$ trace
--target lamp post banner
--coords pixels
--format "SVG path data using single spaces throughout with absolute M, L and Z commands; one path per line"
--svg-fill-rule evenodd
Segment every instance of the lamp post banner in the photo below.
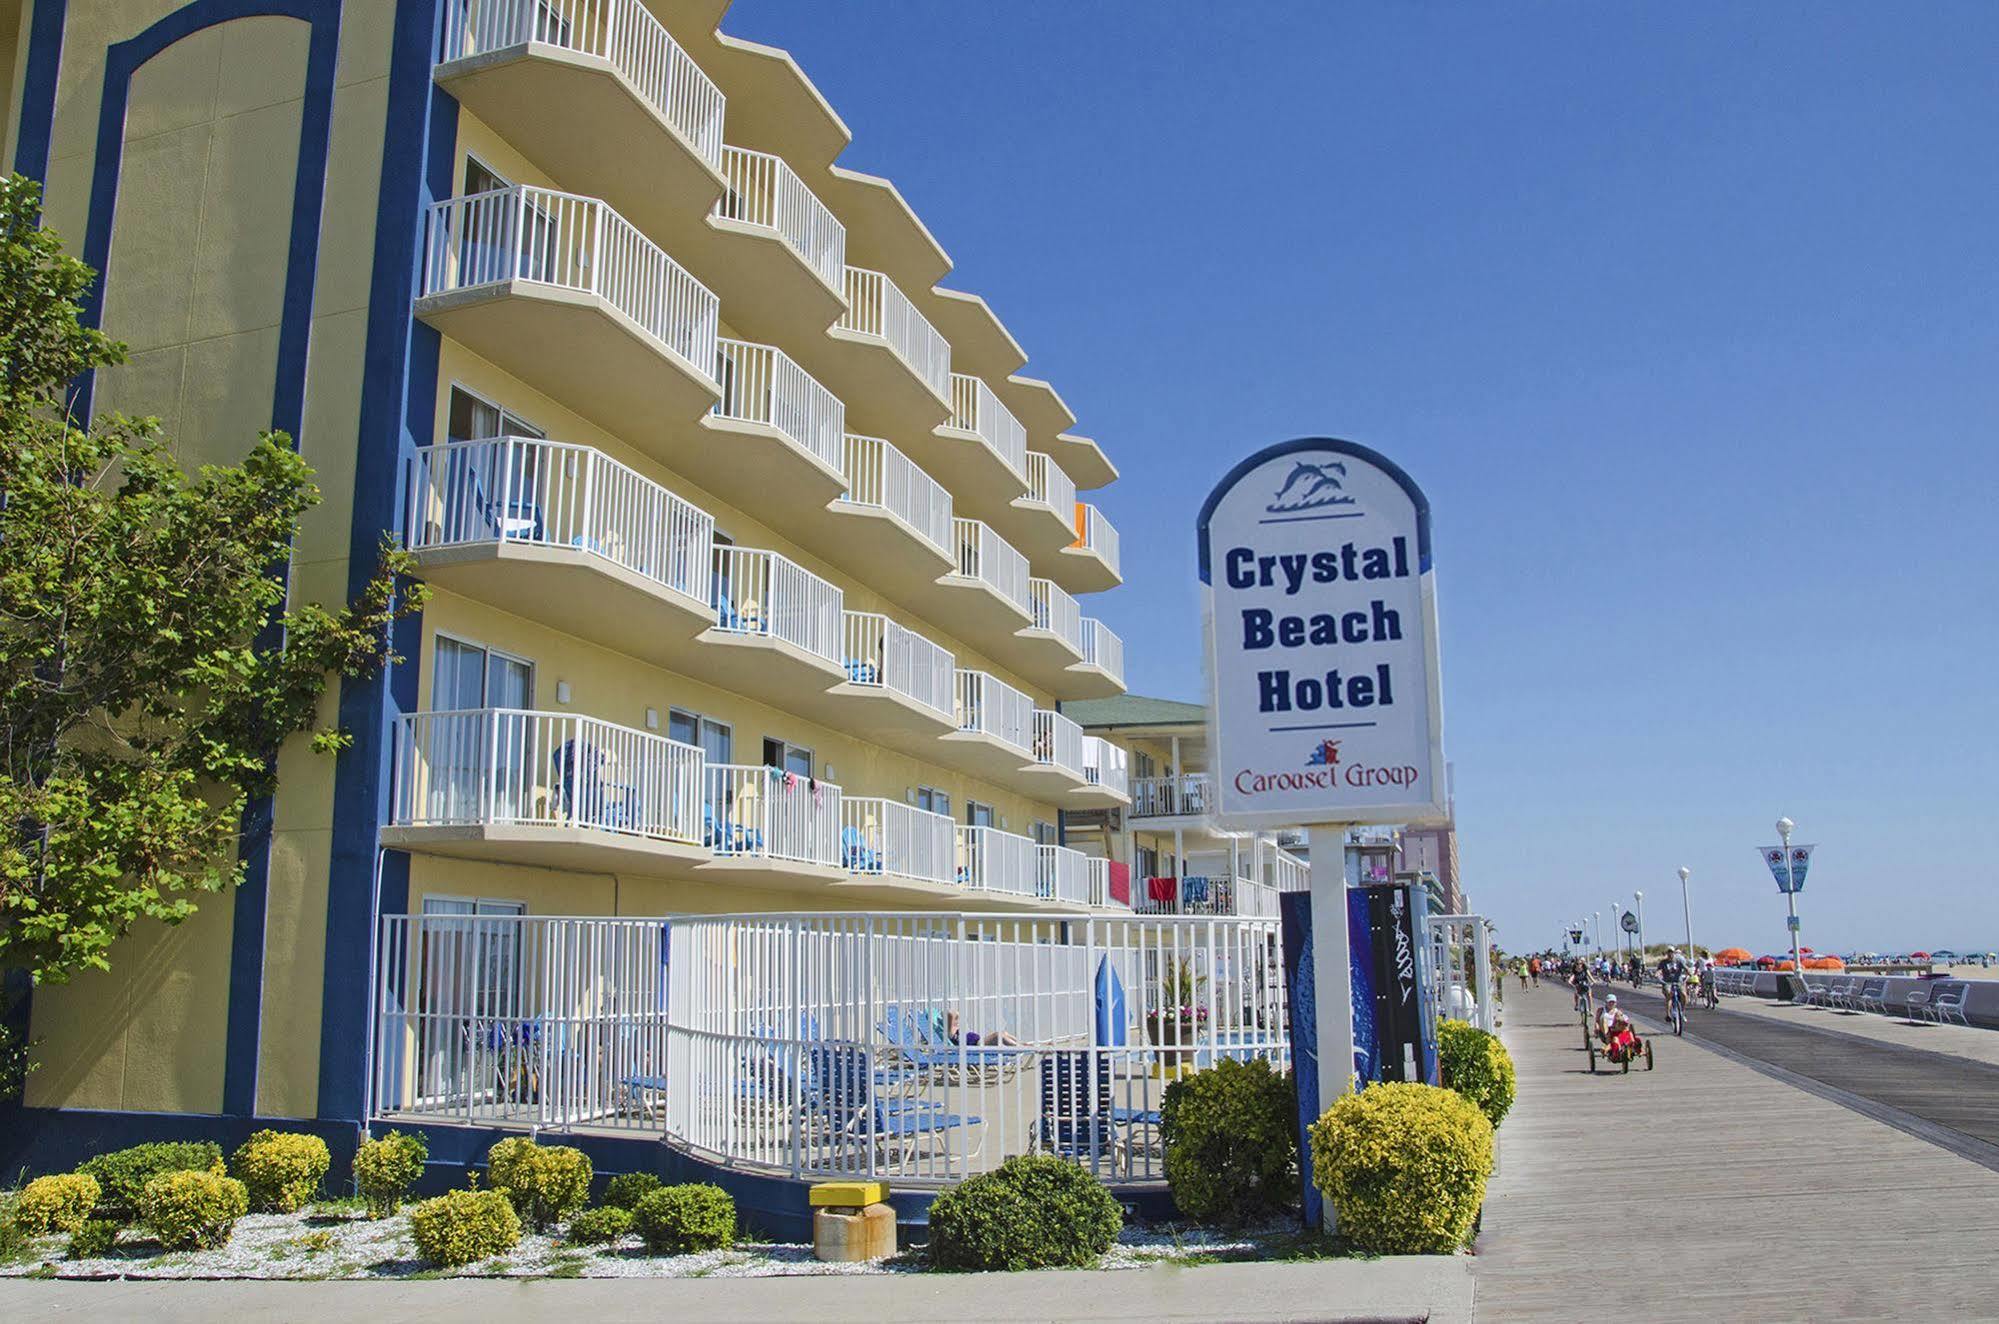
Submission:
M 1428 502 L 1413 480 L 1392 461 L 1362 445 L 1330 438 L 1307 438 L 1274 445 L 1239 463 L 1207 497 L 1196 525 L 1207 649 L 1211 762 L 1218 780 L 1217 818 L 1233 829 L 1311 824 L 1422 823 L 1446 818 L 1438 630 Z
M 1781 893 L 1799 892 L 1803 890 L 1814 845 L 1794 845 L 1789 848 L 1788 860 L 1784 846 L 1761 847 L 1759 852 L 1767 863 Z

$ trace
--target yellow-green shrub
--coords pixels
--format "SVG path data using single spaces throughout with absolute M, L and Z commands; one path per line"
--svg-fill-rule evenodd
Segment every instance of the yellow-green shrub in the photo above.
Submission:
M 303 1208 L 316 1194 L 331 1164 L 327 1144 L 318 1136 L 265 1129 L 252 1134 L 235 1152 L 231 1161 L 232 1174 L 247 1187 L 252 1208 L 260 1212 L 291 1213 Z
M 108 1254 L 116 1244 L 119 1228 L 115 1222 L 102 1219 L 92 1219 L 86 1221 L 72 1232 L 67 1247 L 67 1257 L 72 1260 L 99 1258 Z
M 352 1171 L 358 1193 L 366 1205 L 371 1217 L 382 1218 L 394 1213 L 409 1190 L 420 1176 L 427 1156 L 427 1142 L 419 1132 L 389 1132 L 362 1142 L 357 1148 L 352 1164 Z
M 492 1187 L 506 1195 L 521 1218 L 535 1230 L 547 1230 L 587 1203 L 593 1170 L 589 1157 L 573 1147 L 541 1146 L 525 1136 L 498 1141 L 488 1153 L 488 1178 Z
M 1198 1221 L 1240 1225 L 1296 1202 L 1297 1115 L 1295 1090 L 1290 1079 L 1262 1059 L 1246 1062 L 1226 1058 L 1212 1067 L 1179 1078 L 1166 1087 L 1161 1108 L 1161 1134 L 1165 1149 L 1165 1174 L 1176 1205 L 1183 1214 Z
M 205 1249 L 227 1243 L 236 1221 L 248 1211 L 248 1193 L 242 1181 L 205 1171 L 167 1172 L 149 1179 L 140 1197 L 139 1216 L 166 1250 Z
M 78 1171 L 95 1179 L 102 1189 L 97 1213 L 125 1221 L 137 1218 L 143 1189 L 154 1176 L 174 1171 L 207 1171 L 219 1176 L 227 1173 L 220 1146 L 210 1141 L 181 1142 L 150 1142 L 94 1157 L 80 1166 Z
M 572 1217 L 567 1227 L 564 1239 L 573 1245 L 606 1245 L 615 1243 L 632 1230 L 635 1216 L 630 1209 L 616 1205 L 607 1205 L 600 1208 L 582 1210 Z
M 453 1268 L 512 1250 L 521 1237 L 521 1222 L 505 1194 L 496 1190 L 457 1190 L 416 1204 L 409 1216 L 411 1235 L 422 1260 Z
M 1516 1069 L 1509 1052 L 1497 1037 L 1463 1021 L 1443 1020 L 1439 1027 L 1439 1057 L 1442 1082 L 1478 1107 L 1497 1129 L 1516 1097 Z
M 640 1235 L 648 1251 L 657 1254 L 677 1254 L 724 1248 L 733 1243 L 737 1217 L 732 1196 L 722 1189 L 706 1182 L 664 1186 L 642 1197 L 633 1212 L 632 1228 Z
M 1014 1156 L 992 1171 L 971 1178 L 935 1197 L 929 1212 L 929 1258 L 934 1267 L 947 1270 L 1006 1271 L 1090 1265 L 1113 1246 L 1122 1227 L 1122 1210 L 1106 1188 L 1082 1166 L 1046 1154 Z
M 13 1209 L 14 1223 L 28 1236 L 41 1236 L 56 1233 L 73 1233 L 87 1221 L 101 1194 L 99 1183 L 91 1176 L 79 1173 L 37 1177 L 21 1190 Z
M 1385 1083 L 1340 1098 L 1311 1127 L 1314 1181 L 1332 1203 L 1341 1233 L 1361 1249 L 1379 1253 L 1451 1253 L 1462 1247 L 1470 1236 L 1493 1164 L 1493 1127 L 1481 1111 L 1454 1091 L 1420 1084 Z

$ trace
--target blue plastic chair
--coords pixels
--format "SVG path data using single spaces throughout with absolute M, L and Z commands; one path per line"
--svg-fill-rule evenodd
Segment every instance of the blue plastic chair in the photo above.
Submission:
M 842 829 L 841 838 L 843 860 L 849 872 L 866 873 L 882 873 L 882 857 L 880 852 L 868 846 L 863 835 L 857 827 L 849 826 Z

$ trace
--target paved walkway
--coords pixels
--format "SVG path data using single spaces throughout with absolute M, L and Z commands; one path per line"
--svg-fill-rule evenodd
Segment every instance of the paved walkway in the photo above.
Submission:
M 586 1319 L 592 1324 L 660 1320 L 808 1321 L 812 1324 L 1078 1320 L 1413 1321 L 1466 1324 L 1472 1319 L 1473 1264 L 1462 1256 L 1393 1259 L 1153 1268 L 1110 1272 L 1054 1271 L 1006 1275 L 944 1274 L 744 1279 L 500 1282 L 461 1280 L 402 1282 L 0 1282 L 0 1320 L 86 1321 L 143 1319 L 161 1324 L 245 1324 L 312 1319 L 366 1320 L 368 1324 L 500 1324 L 501 1320 Z
M 1902 1017 L 1828 1009 L 1750 997 L 1725 998 L 1722 1009 L 1741 1015 L 1855 1036 L 1875 1042 L 1953 1055 L 1999 1066 L 1999 1030 L 1954 1024 L 1912 1023 Z M 1695 1010 L 1693 1023 L 1697 1029 L 1703 1012 Z
M 1509 990 L 1504 1034 L 1521 1070 L 1519 1101 L 1502 1129 L 1501 1166 L 1489 1192 L 1479 1249 L 1478 1314 L 1481 1320 L 1659 1319 L 1732 1315 L 1820 1321 L 1926 1317 L 1999 1318 L 1999 1175 L 1937 1146 L 1672 1035 L 1654 1036 L 1656 1071 L 1589 1076 L 1579 1026 L 1565 989 Z

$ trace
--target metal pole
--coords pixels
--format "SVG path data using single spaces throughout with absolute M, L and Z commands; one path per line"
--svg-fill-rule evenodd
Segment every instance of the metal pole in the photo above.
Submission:
M 1691 871 L 1683 868 L 1680 872 L 1683 895 L 1683 913 L 1685 925 L 1686 956 L 1689 961 L 1693 960 L 1695 955 L 1692 937 L 1688 880 Z
M 1805 985 L 1804 968 L 1802 962 L 1799 927 L 1797 923 L 1795 871 L 1790 846 L 1790 831 L 1780 829 L 1787 881 L 1786 893 L 1791 943 L 1793 950 L 1793 972 L 1796 977 L 1796 986 L 1801 994 Z
M 1638 927 L 1636 937 L 1636 951 L 1640 958 L 1641 974 L 1645 957 L 1646 945 L 1644 939 L 1642 897 L 1642 891 L 1634 894 Z

